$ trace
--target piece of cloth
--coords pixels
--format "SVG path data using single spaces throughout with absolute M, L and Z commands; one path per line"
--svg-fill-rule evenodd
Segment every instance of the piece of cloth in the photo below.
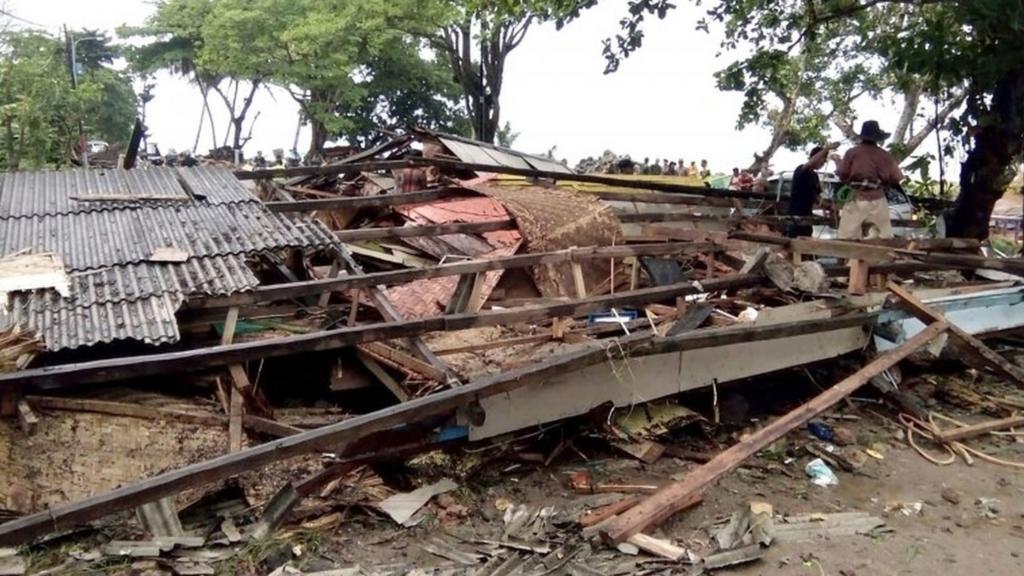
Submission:
M 868 223 L 871 227 L 867 237 L 889 238 L 893 236 L 888 203 L 884 196 L 879 199 L 867 200 L 856 198 L 845 203 L 840 212 L 840 222 L 837 236 L 841 239 L 861 239 L 863 235 L 863 225 Z
M 897 162 L 888 152 L 871 142 L 864 142 L 848 150 L 838 165 L 837 174 L 841 180 L 850 184 L 855 191 L 854 198 L 862 200 L 872 200 L 885 199 L 885 187 L 898 185 L 904 177 Z

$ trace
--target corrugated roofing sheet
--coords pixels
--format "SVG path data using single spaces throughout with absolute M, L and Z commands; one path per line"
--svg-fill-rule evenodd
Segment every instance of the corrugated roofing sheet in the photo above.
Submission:
M 145 261 L 160 247 L 174 247 L 184 250 L 192 257 L 250 253 L 293 247 L 324 246 L 334 241 L 333 236 L 309 219 L 292 219 L 267 211 L 258 202 L 232 205 L 202 206 L 188 205 L 88 212 L 7 220 L 0 229 L 0 256 L 25 250 L 29 253 L 54 252 L 60 256 L 69 270 L 84 270 Z
M 215 205 L 259 201 L 229 171 L 218 167 L 175 168 L 163 167 L 150 167 L 144 169 L 122 170 L 75 169 L 62 171 L 18 172 L 6 174 L 0 182 L 0 219 L 125 209 L 172 204 L 194 203 Z M 188 185 L 189 191 L 179 182 L 179 176 Z
M 259 285 L 259 280 L 246 264 L 243 256 L 216 256 L 215 257 L 191 258 L 183 263 L 140 263 L 76 273 L 71 276 L 71 289 L 72 297 L 67 304 L 79 307 L 111 302 L 130 302 L 151 296 L 169 293 L 192 295 L 222 296 L 251 290 Z M 58 296 L 53 292 L 54 300 Z
M 246 255 L 295 247 L 321 247 L 337 241 L 330 231 L 308 216 L 272 214 L 228 171 L 220 167 L 164 168 L 129 170 L 75 170 L 63 172 L 14 173 L 0 175 L 0 256 L 25 250 L 29 254 L 55 252 L 71 275 L 70 296 L 63 298 L 54 290 L 24 291 L 12 294 L 6 320 L 25 324 L 42 335 L 50 351 L 129 339 L 152 344 L 175 342 L 180 338 L 174 314 L 189 294 L 226 295 L 255 288 L 259 281 L 245 263 Z M 157 248 L 177 247 L 191 256 L 183 263 L 147 262 Z
M 167 293 L 129 301 L 111 302 L 84 307 L 75 306 L 67 300 L 54 300 L 42 294 L 19 294 L 13 297 L 7 320 L 29 327 L 42 336 L 48 350 L 53 351 L 129 339 L 155 344 L 176 342 L 180 337 L 175 314 L 184 299 L 180 294 Z
M 508 167 L 522 169 L 532 169 L 545 171 L 572 174 L 572 170 L 562 164 L 550 159 L 451 135 L 418 130 L 437 138 L 457 157 L 464 162 Z

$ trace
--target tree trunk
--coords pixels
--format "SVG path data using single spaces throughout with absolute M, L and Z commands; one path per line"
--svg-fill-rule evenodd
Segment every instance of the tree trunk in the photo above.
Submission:
M 311 131 L 310 146 L 306 156 L 307 160 L 322 158 L 324 147 L 328 137 L 326 128 L 322 122 L 311 115 L 309 117 Z
M 251 106 L 260 83 L 260 80 L 252 80 L 250 90 L 248 94 L 243 100 L 241 108 L 238 112 L 237 116 L 233 116 L 232 121 L 234 134 L 233 137 L 233 149 L 240 149 L 245 143 L 242 135 L 244 122 Z
M 984 239 L 989 235 L 989 221 L 995 204 L 1012 180 L 1014 163 L 1021 156 L 1023 144 L 1021 136 L 1024 132 L 1024 69 L 1018 69 L 1004 75 L 992 97 L 991 104 L 986 113 L 981 116 L 975 133 L 973 146 L 962 164 L 960 178 L 960 192 L 953 209 L 947 216 L 947 236 L 962 237 Z M 971 106 L 984 105 L 972 101 Z

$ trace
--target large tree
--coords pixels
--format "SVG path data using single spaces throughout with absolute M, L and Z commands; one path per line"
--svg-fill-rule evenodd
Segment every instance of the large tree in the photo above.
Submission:
M 965 100 L 962 115 L 949 117 L 948 127 L 968 151 L 960 173 L 960 193 L 947 222 L 949 235 L 984 238 L 988 236 L 988 221 L 995 203 L 1013 178 L 1015 166 L 1024 149 L 1024 1 L 1014 0 L 717 0 L 708 3 L 707 16 L 699 25 L 706 28 L 712 22 L 726 22 L 724 47 L 748 50 L 754 58 L 779 53 L 789 56 L 800 46 L 812 41 L 828 47 L 843 41 L 846 55 L 861 62 L 875 60 L 881 72 L 897 79 L 913 78 L 913 83 L 896 84 L 910 104 L 897 127 L 898 136 L 917 113 L 914 104 L 926 95 L 944 103 L 935 116 L 952 113 L 961 97 Z M 668 0 L 634 0 L 623 23 L 623 33 L 606 43 L 605 52 L 611 69 L 643 43 L 642 17 L 654 13 L 662 17 L 673 7 Z M 925 124 L 925 129 L 934 129 L 934 122 Z M 914 141 L 905 139 L 908 148 Z
M 0 124 L 2 128 L 3 153 L 0 163 L 4 169 L 34 168 L 66 165 L 75 155 L 75 149 L 79 142 L 80 127 L 90 137 L 107 141 L 112 144 L 126 142 L 131 129 L 137 103 L 129 79 L 119 72 L 107 66 L 116 55 L 104 38 L 90 41 L 79 63 L 78 89 L 72 87 L 66 43 L 60 39 L 41 33 L 28 31 L 8 31 L 0 35 Z M 83 38 L 87 35 L 79 32 L 74 37 Z
M 221 0 L 203 26 L 203 48 L 199 61 L 201 65 L 233 77 L 261 77 L 285 89 L 299 105 L 312 130 L 309 155 L 318 156 L 327 140 L 340 138 L 355 144 L 372 139 L 367 136 L 366 115 L 393 126 L 420 121 L 433 126 L 443 125 L 455 115 L 451 81 L 436 74 L 436 64 L 421 51 L 421 45 L 393 24 L 395 8 L 385 0 Z
M 532 25 L 553 20 L 559 28 L 570 19 L 579 16 L 581 11 L 596 4 L 596 0 L 531 0 L 509 1 L 479 0 L 402 0 L 395 3 L 394 19 L 401 27 L 427 40 L 432 48 L 443 57 L 461 90 L 463 102 L 468 113 L 474 137 L 478 140 L 492 143 L 502 130 L 500 101 L 507 57 L 521 44 Z

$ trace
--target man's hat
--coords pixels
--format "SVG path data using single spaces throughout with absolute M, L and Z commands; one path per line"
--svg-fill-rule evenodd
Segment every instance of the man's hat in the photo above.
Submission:
M 874 120 L 868 120 L 863 123 L 859 136 L 863 140 L 875 142 L 879 142 L 883 141 L 889 137 L 890 133 L 883 131 L 880 127 L 878 122 Z

